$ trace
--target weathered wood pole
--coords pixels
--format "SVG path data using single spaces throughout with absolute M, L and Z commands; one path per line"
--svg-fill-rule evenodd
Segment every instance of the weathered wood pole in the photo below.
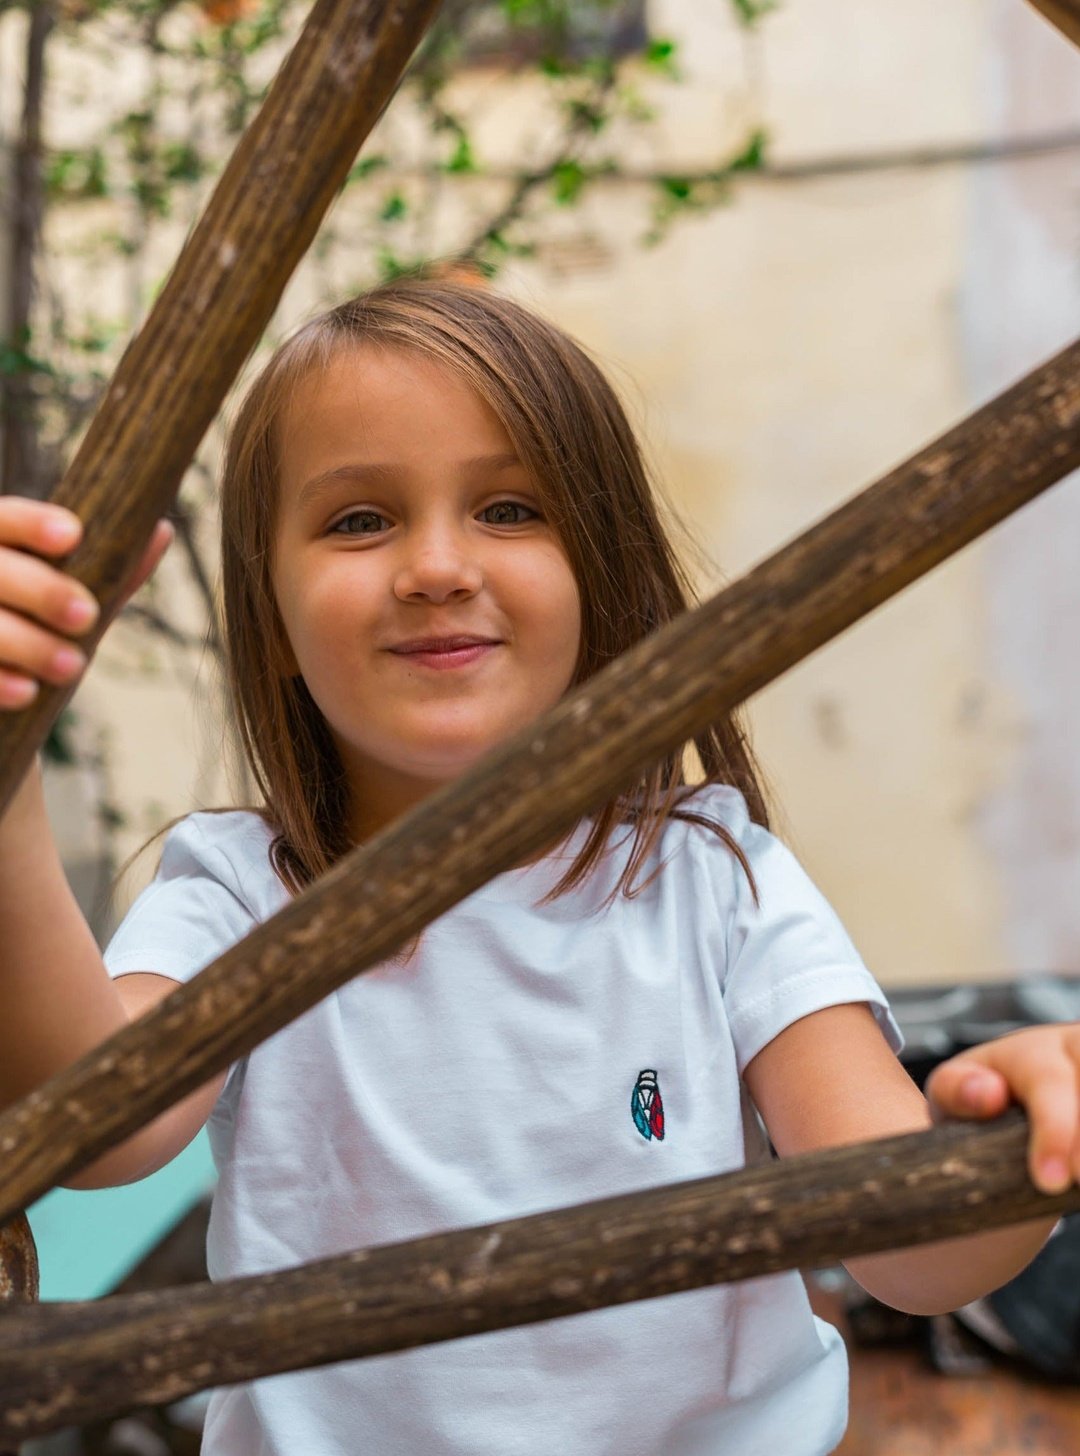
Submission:
M 797 1267 L 817 1267 L 848 1257 L 1080 1208 L 1080 1189 L 1054 1198 L 1037 1193 L 1024 1174 L 1025 1121 L 1013 1113 L 989 1125 L 952 1124 L 924 1133 L 838 1149 L 527 1217 L 372 1249 L 265 1276 L 72 1305 L 30 1307 L 0 1318 L 0 1444 L 143 1405 L 170 1402 L 191 1391 L 343 1359 L 377 1354 Z
M 9 1304 L 36 1300 L 38 1296 L 39 1274 L 36 1251 L 29 1224 L 24 1215 L 19 1214 L 8 1222 L 0 1224 L 0 1307 Z
M 70 570 L 100 598 L 106 622 L 156 520 L 168 509 L 191 457 L 243 361 L 258 340 L 292 272 L 345 178 L 356 152 L 390 98 L 409 59 L 437 9 L 439 0 L 318 0 L 259 113 L 237 147 L 207 207 L 142 330 L 127 349 L 75 459 L 53 499 L 72 508 L 89 525 L 83 545 L 70 559 Z M 35 703 L 22 713 L 0 715 L 0 811 L 74 688 L 43 686 Z
M 21 1213 L 8 1223 L 0 1225 L 0 1319 L 8 1304 L 31 1302 L 37 1299 L 39 1291 L 39 1273 L 36 1248 L 28 1220 Z M 18 1456 L 14 1443 L 9 1447 L 5 1436 L 0 1429 L 0 1456 Z M 0 1416 L 0 1428 L 4 1422 Z
M 490 878 L 546 844 L 651 763 L 1080 464 L 1080 344 L 1072 346 L 694 612 L 669 625 L 571 693 L 537 724 L 491 754 L 484 763 L 350 855 L 319 882 L 192 981 L 63 1074 L 0 1114 L 0 1221 L 132 1132 L 358 972 L 391 954 L 432 919 Z
M 1034 7 L 1054 26 L 1076 45 L 1080 46 L 1080 0 L 1030 0 Z

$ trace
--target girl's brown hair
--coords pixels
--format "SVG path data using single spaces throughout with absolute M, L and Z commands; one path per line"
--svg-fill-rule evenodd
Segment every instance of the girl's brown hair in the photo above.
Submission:
M 663 528 L 634 433 L 610 384 L 585 352 L 560 330 L 503 296 L 453 280 L 409 278 L 382 285 L 314 319 L 284 344 L 252 385 L 233 423 L 226 454 L 222 494 L 224 629 L 227 678 L 242 748 L 265 802 L 264 815 L 277 833 L 272 852 L 276 872 L 294 893 L 312 882 L 352 848 L 347 829 L 349 808 L 344 771 L 327 726 L 302 680 L 284 671 L 284 629 L 276 607 L 271 576 L 278 484 L 276 435 L 296 383 L 348 349 L 368 345 L 417 351 L 461 375 L 497 415 L 534 483 L 570 560 L 582 602 L 582 637 L 575 679 L 579 683 L 689 606 L 689 586 Z M 595 865 L 616 825 L 628 825 L 635 838 L 617 890 L 635 893 L 635 881 L 669 816 L 689 819 L 713 829 L 748 869 L 736 843 L 723 825 L 679 805 L 690 793 L 681 751 L 665 758 L 595 814 L 587 840 L 551 894 L 561 894 L 580 883 Z M 744 794 L 753 820 L 767 825 L 767 811 L 752 755 L 737 718 L 724 716 L 693 739 L 707 781 L 731 784 Z

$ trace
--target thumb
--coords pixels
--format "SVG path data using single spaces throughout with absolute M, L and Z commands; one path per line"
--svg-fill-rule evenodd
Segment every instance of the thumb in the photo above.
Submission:
M 940 1064 L 928 1079 L 924 1089 L 936 1121 L 945 1118 L 979 1119 L 999 1116 L 1010 1102 L 1009 1084 L 1000 1073 L 971 1057 L 959 1056 Z

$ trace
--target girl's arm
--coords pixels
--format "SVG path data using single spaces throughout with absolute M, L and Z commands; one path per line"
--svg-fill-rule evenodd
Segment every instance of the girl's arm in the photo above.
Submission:
M 935 1114 L 976 1118 L 996 1116 L 1013 1098 L 1025 1105 L 1033 1128 L 1029 1159 L 1033 1181 L 1047 1192 L 1057 1192 L 1080 1175 L 1080 1027 L 1037 1027 L 964 1054 L 939 1067 L 928 1085 L 934 1110 L 894 1056 L 866 1004 L 829 1007 L 791 1024 L 757 1054 L 745 1069 L 744 1078 L 780 1157 L 930 1128 Z M 999 1287 L 1021 1270 L 1042 1247 L 1056 1221 L 1052 1219 L 849 1261 L 847 1268 L 872 1296 L 900 1310 L 923 1315 L 953 1310 Z
M 110 979 L 93 936 L 67 883 L 46 815 L 39 768 L 35 762 L 0 820 L 0 1107 L 17 1100 L 75 1062 L 175 988 L 174 982 L 152 974 Z M 63 604 L 86 590 L 29 552 L 28 548 L 60 554 L 44 526 L 61 515 L 75 523 L 59 541 L 65 552 L 75 547 L 80 529 L 75 517 L 37 502 L 5 497 L 0 498 L 0 709 L 16 707 L 40 681 L 57 681 L 48 666 L 64 641 L 53 629 L 63 620 Z M 86 1187 L 133 1181 L 167 1162 L 193 1137 L 208 1115 L 224 1078 L 219 1077 L 71 1180 L 71 1186 Z M 130 590 L 149 574 L 169 542 L 168 531 L 158 530 Z

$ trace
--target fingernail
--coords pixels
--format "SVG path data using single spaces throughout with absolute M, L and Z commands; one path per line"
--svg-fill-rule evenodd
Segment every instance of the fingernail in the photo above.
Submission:
M 71 647 L 64 647 L 57 650 L 53 656 L 51 666 L 53 671 L 66 677 L 82 671 L 86 665 L 86 658 L 78 649 Z
M 1042 1159 L 1039 1165 L 1039 1182 L 1044 1191 L 1051 1192 L 1062 1192 L 1071 1184 L 1071 1174 L 1068 1164 L 1063 1158 L 1057 1157 Z
M 38 695 L 39 689 L 37 682 L 29 679 L 19 679 L 14 681 L 9 679 L 0 686 L 0 693 L 6 706 L 13 709 L 24 708 L 34 701 Z
M 57 509 L 48 516 L 44 528 L 46 536 L 51 542 L 60 545 L 72 542 L 76 537 L 81 529 L 81 521 L 72 513 L 62 509 Z
M 99 608 L 97 602 L 88 598 L 77 597 L 70 600 L 64 611 L 64 624 L 75 630 L 81 630 L 90 626 L 98 616 Z
M 960 1085 L 959 1092 L 961 1099 L 971 1104 L 981 1103 L 987 1085 L 986 1080 L 981 1072 L 973 1072 L 965 1076 Z

